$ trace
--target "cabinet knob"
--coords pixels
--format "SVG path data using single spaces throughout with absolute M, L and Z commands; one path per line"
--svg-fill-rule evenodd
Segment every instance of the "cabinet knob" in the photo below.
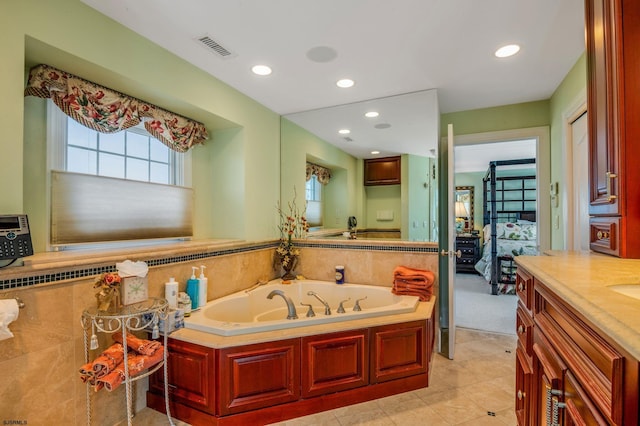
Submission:
M 524 291 L 525 287 L 523 283 L 521 282 L 519 282 L 517 287 L 520 292 Z
M 598 240 L 607 239 L 609 238 L 610 234 L 609 232 L 603 231 L 598 231 L 596 235 Z
M 518 333 L 520 334 L 524 334 L 525 332 L 525 327 L 523 325 L 519 325 L 517 329 Z
M 526 397 L 526 393 L 521 390 L 518 390 L 517 393 L 517 399 L 521 401 Z

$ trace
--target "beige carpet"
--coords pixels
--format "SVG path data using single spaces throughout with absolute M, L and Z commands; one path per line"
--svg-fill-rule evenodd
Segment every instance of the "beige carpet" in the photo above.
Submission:
M 491 287 L 483 277 L 479 275 L 463 273 L 457 273 L 456 277 L 454 298 L 455 306 L 454 310 L 456 326 L 472 329 L 515 335 L 517 296 L 513 295 L 491 295 Z

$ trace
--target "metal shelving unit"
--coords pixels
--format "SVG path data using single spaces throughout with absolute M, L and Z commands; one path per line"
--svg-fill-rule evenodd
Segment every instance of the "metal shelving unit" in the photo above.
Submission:
M 163 333 L 163 360 L 143 373 L 130 377 L 129 372 L 126 335 L 128 331 L 140 331 L 157 326 L 160 320 L 167 320 L 169 312 L 168 302 L 162 298 L 149 298 L 148 300 L 120 308 L 116 313 L 101 311 L 94 307 L 88 308 L 83 311 L 81 322 L 84 333 L 85 363 L 89 362 L 90 345 L 89 340 L 89 330 L 110 333 L 121 331 L 124 350 L 124 363 L 125 378 L 124 382 L 126 395 L 127 419 L 127 424 L 131 426 L 134 413 L 132 405 L 132 383 L 150 375 L 161 368 L 164 368 L 164 387 L 166 406 L 166 413 L 170 424 L 174 425 L 170 414 L 168 389 L 167 354 L 167 336 L 166 327 Z M 87 417 L 87 424 L 91 426 L 92 403 L 91 399 L 90 384 L 87 382 L 86 391 Z

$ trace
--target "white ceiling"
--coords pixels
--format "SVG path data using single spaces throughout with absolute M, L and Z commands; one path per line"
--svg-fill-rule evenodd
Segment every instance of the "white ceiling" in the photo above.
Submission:
M 305 0 L 109 0 L 82 0 L 83 2 L 202 69 L 274 111 L 283 115 L 433 89 L 437 89 L 439 112 L 444 113 L 548 99 L 584 50 L 584 9 L 582 0 Z M 223 59 L 194 40 L 206 34 L 233 54 Z M 307 57 L 308 50 L 320 46 L 331 47 L 338 55 L 328 62 L 316 62 Z M 492 54 L 499 46 L 517 42 L 523 48 L 512 58 L 498 59 Z M 249 69 L 257 63 L 271 65 L 274 74 L 264 77 L 254 76 Z M 390 153 L 396 152 L 397 139 L 385 138 L 378 150 Z M 357 82 L 351 89 L 340 89 L 334 84 L 339 78 L 353 78 Z M 357 138 L 364 140 L 376 137 L 361 133 Z M 414 113 L 406 108 L 398 114 L 407 116 Z M 419 148 L 423 153 L 433 149 L 433 145 Z M 359 147 L 354 155 L 364 157 Z

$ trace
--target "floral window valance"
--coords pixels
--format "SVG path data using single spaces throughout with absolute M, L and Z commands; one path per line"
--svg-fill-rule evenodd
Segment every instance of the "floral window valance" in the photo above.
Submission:
M 194 145 L 203 143 L 209 137 L 203 124 L 158 107 L 154 105 L 94 83 L 41 63 L 30 70 L 25 94 L 42 98 L 50 98 L 64 113 L 85 126 L 102 133 L 113 133 L 127 129 L 144 121 L 145 128 L 153 136 L 172 149 L 178 152 L 185 152 Z
M 314 164 L 310 163 L 306 163 L 306 181 L 309 181 L 314 174 L 317 178 L 318 182 L 324 185 L 328 184 L 331 177 L 331 173 L 330 169 Z

